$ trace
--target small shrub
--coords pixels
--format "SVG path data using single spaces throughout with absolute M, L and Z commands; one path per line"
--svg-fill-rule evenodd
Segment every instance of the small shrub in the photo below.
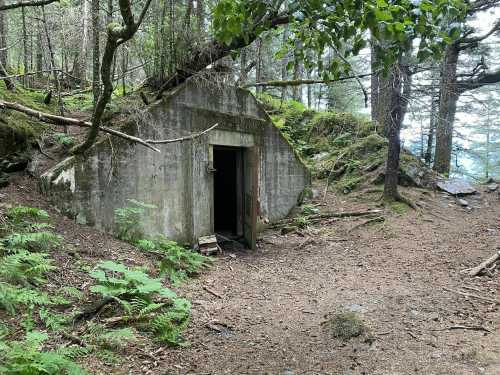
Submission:
M 367 332 L 367 329 L 362 320 L 353 312 L 345 311 L 347 312 L 341 312 L 334 314 L 334 316 L 326 322 L 327 326 L 332 336 L 343 341 L 347 341 L 355 337 L 357 337 Z
M 143 214 L 148 210 L 157 208 L 156 206 L 132 199 L 128 199 L 131 205 L 123 208 L 115 209 L 115 222 L 116 230 L 115 228 L 116 237 L 122 240 L 129 242 L 134 243 L 143 237 L 143 233 L 141 229 L 141 222 L 143 218 Z
M 310 221 L 306 218 L 308 217 L 301 216 L 294 218 L 294 223 L 297 227 L 302 228 L 306 228 L 310 225 Z
M 68 148 L 72 147 L 75 143 L 75 139 L 73 137 L 63 133 L 55 133 L 54 136 L 57 143 L 67 148 Z
M 319 209 L 312 204 L 304 204 L 302 207 L 302 214 L 305 215 L 310 215 L 317 214 L 319 211 Z
M 63 350 L 42 351 L 41 347 L 48 337 L 45 333 L 34 331 L 28 333 L 24 341 L 0 342 L 0 373 L 6 375 L 57 375 L 61 374 L 76 375 L 88 374 L 82 368 L 73 361 L 74 357 L 81 353 L 81 349 L 72 350 L 67 348 Z

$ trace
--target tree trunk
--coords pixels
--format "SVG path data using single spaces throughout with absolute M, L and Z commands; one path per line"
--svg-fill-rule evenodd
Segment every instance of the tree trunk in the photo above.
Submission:
M 100 86 L 100 51 L 99 24 L 99 0 L 91 0 L 91 10 L 92 32 L 93 37 L 92 62 L 93 69 L 92 72 L 92 87 L 94 106 L 96 105 L 101 91 Z
M 257 41 L 257 45 L 256 52 L 257 56 L 256 57 L 257 62 L 256 69 L 256 81 L 259 82 L 263 81 L 263 64 L 262 57 L 263 41 L 260 37 Z M 263 91 L 263 87 L 257 87 L 256 90 L 257 93 L 262 93 Z
M 205 0 L 197 0 L 196 12 L 197 20 L 197 25 L 199 35 L 204 33 L 205 16 L 204 1 Z
M 293 80 L 297 80 L 301 79 L 302 75 L 302 65 L 300 60 L 297 53 L 296 55 L 295 53 L 294 58 L 295 62 L 293 76 Z M 297 101 L 301 102 L 302 100 L 302 86 L 294 86 L 292 90 L 292 96 L 295 101 Z M 302 44 L 299 40 L 295 44 L 295 51 L 298 51 L 302 49 Z
M 25 9 L 23 6 L 21 9 L 22 22 L 23 44 L 23 57 L 24 73 L 27 73 L 29 71 L 28 54 L 28 42 L 26 26 L 26 18 Z M 23 78 L 23 85 L 25 88 L 29 86 L 29 76 L 24 75 Z
M 288 78 L 288 68 L 289 56 L 288 51 L 283 58 L 282 60 L 281 69 L 281 80 L 285 82 Z M 290 26 L 288 24 L 284 26 L 282 42 L 284 46 L 286 44 L 289 37 L 289 30 Z M 282 101 L 286 99 L 287 95 L 287 87 L 285 86 L 281 88 L 281 99 Z
M 434 139 L 437 119 L 437 108 L 439 104 L 439 98 L 437 98 L 434 87 L 431 92 L 431 106 L 430 115 L 429 130 L 428 134 L 427 139 L 426 151 L 424 155 L 425 165 L 430 166 L 432 162 L 433 152 Z
M 389 116 L 387 116 L 387 122 L 384 126 L 389 142 L 385 176 L 384 193 L 384 198 L 390 200 L 398 200 L 400 197 L 398 191 L 399 165 L 400 157 L 400 131 L 403 120 L 403 112 L 406 99 L 402 97 L 403 73 L 399 63 L 392 67 L 387 79 L 391 88 L 389 111 Z
M 389 108 L 391 103 L 392 88 L 391 87 L 391 73 L 384 74 L 383 72 L 375 73 L 378 69 L 377 58 L 375 55 L 373 45 L 371 51 L 371 68 L 372 72 L 371 83 L 371 118 L 376 124 L 378 133 L 384 136 L 388 136 L 388 132 L 389 130 L 386 125 L 391 123 Z M 372 44 L 376 42 L 373 39 Z
M 8 54 L 7 45 L 7 38 L 8 28 L 7 13 L 4 11 L 0 11 L 0 64 L 3 65 L 4 69 L 7 70 L 7 58 Z M 0 5 L 4 5 L 5 0 L 0 0 Z
M 434 170 L 443 174 L 448 175 L 450 171 L 453 134 L 453 127 L 455 118 L 457 103 L 459 96 L 457 89 L 457 64 L 459 53 L 459 47 L 454 44 L 447 47 L 441 70 L 439 111 L 436 128 L 436 146 L 435 153 Z
M 43 33 L 42 32 L 41 22 L 40 19 L 37 23 L 36 48 L 36 54 L 35 59 L 36 71 L 39 72 L 36 76 L 38 80 L 42 79 L 43 75 L 42 70 L 43 72 L 43 42 L 42 37 Z

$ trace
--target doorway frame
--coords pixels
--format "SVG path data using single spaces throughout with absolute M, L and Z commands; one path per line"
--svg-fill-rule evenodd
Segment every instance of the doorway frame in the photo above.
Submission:
M 242 201 L 242 209 L 241 216 L 243 236 L 248 247 L 253 250 L 256 250 L 257 227 L 258 201 L 259 152 L 258 148 L 255 144 L 253 134 L 219 130 L 215 130 L 210 133 L 208 148 L 208 160 L 207 171 L 214 172 L 214 147 L 227 147 L 240 149 L 242 168 L 242 193 L 241 197 Z M 210 173 L 209 185 L 210 193 L 210 231 L 214 234 L 214 173 Z M 247 187 L 250 191 L 250 202 L 247 202 L 246 195 Z M 245 182 L 250 182 L 250 186 L 246 186 Z

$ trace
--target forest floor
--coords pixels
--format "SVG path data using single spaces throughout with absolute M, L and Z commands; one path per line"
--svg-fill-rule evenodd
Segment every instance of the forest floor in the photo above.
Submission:
M 282 235 L 277 231 L 268 231 L 262 234 L 256 251 L 238 250 L 227 251 L 217 258 L 212 268 L 176 289 L 179 294 L 192 300 L 193 306 L 192 321 L 184 336 L 192 344 L 186 348 L 168 348 L 149 342 L 141 342 L 141 348 L 131 347 L 121 364 L 107 365 L 91 358 L 82 361 L 93 374 L 295 374 L 488 374 L 500 374 L 500 306 L 474 297 L 466 297 L 455 292 L 463 292 L 499 301 L 500 296 L 500 275 L 472 278 L 459 271 L 475 266 L 495 252 L 500 244 L 500 200 L 497 193 L 488 193 L 480 186 L 480 194 L 468 197 L 471 209 L 462 208 L 454 198 L 441 193 L 406 189 L 406 194 L 423 207 L 416 211 L 399 207 L 384 210 L 385 222 L 353 228 L 367 218 L 332 219 L 312 225 L 298 233 Z M 2 204 L 24 204 L 47 208 L 56 221 L 56 230 L 65 236 L 67 242 L 80 249 L 79 261 L 90 267 L 102 258 L 123 260 L 133 264 L 149 263 L 148 259 L 130 246 L 87 227 L 80 226 L 58 215 L 38 193 L 32 180 L 24 179 L 0 191 Z M 324 210 L 345 211 L 377 208 L 377 192 L 342 195 L 329 193 L 324 204 L 321 199 L 312 202 Z M 334 338 L 326 322 L 338 311 L 351 311 L 361 317 L 369 332 L 346 342 Z M 70 279 L 63 275 L 53 280 L 54 287 L 68 283 L 85 286 L 88 276 L 69 271 Z M 63 270 L 72 268 L 75 262 L 64 253 L 57 260 Z M 456 326 L 481 327 L 485 330 L 460 329 Z

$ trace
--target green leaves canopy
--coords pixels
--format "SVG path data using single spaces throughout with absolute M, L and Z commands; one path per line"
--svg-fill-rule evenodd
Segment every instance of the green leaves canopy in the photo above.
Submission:
M 217 39 L 229 45 L 236 39 L 252 40 L 264 32 L 284 23 L 289 23 L 292 31 L 288 45 L 288 50 L 296 47 L 295 41 L 300 40 L 303 48 L 293 50 L 305 61 L 306 67 L 316 65 L 320 71 L 325 71 L 336 77 L 348 70 L 346 62 L 339 57 L 333 58 L 329 66 L 324 66 L 321 57 L 327 47 L 333 48 L 336 52 L 344 57 L 356 55 L 367 45 L 368 31 L 378 43 L 373 43 L 377 59 L 385 67 L 390 66 L 400 56 L 411 47 L 415 40 L 419 40 L 418 56 L 421 60 L 439 55 L 446 43 L 450 43 L 457 35 L 457 30 L 466 10 L 465 3 L 461 0 L 344 0 L 220 0 L 213 10 L 213 29 Z M 314 51 L 318 59 L 313 62 L 302 50 Z

